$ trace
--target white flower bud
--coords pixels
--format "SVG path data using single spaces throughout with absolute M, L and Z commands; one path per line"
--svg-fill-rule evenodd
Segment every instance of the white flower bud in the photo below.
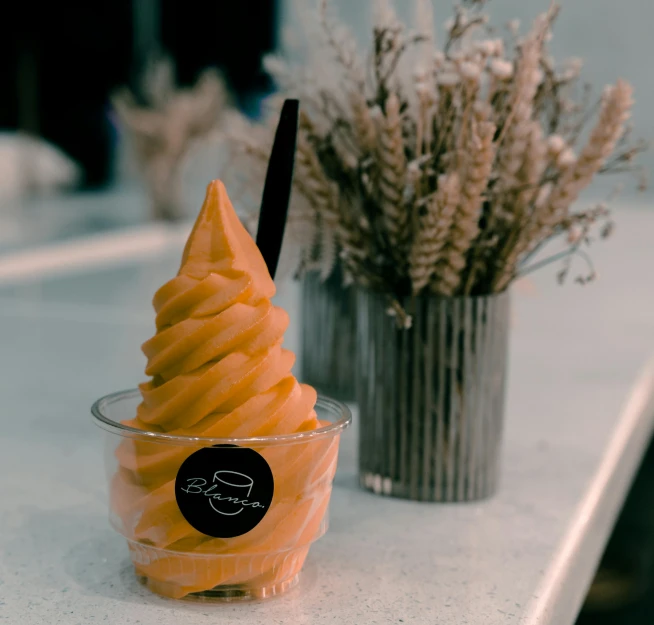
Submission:
M 454 87 L 460 83 L 460 78 L 458 74 L 451 72 L 445 72 L 438 75 L 437 81 L 439 85 L 446 88 L 450 88 Z
M 566 168 L 576 163 L 577 158 L 574 152 L 571 148 L 567 148 L 561 152 L 558 156 L 556 160 L 556 164 L 561 168 Z
M 496 48 L 494 40 L 484 40 L 480 41 L 474 42 L 472 48 L 476 51 L 486 56 L 491 56 L 495 54 L 495 50 Z
M 567 240 L 569 244 L 575 244 L 580 238 L 582 234 L 582 229 L 577 226 L 571 226 L 567 234 Z
M 459 72 L 462 77 L 466 80 L 471 81 L 477 81 L 481 74 L 480 68 L 477 64 L 469 62 L 462 62 L 459 67 Z
M 378 104 L 374 104 L 369 110 L 369 114 L 372 120 L 380 120 L 383 116 L 383 112 L 381 108 Z
M 566 147 L 566 142 L 564 138 L 559 135 L 554 134 L 548 137 L 547 142 L 548 153 L 552 156 L 557 157 Z
M 490 62 L 489 68 L 490 71 L 493 76 L 500 80 L 506 80 L 510 79 L 513 75 L 513 62 L 507 61 L 500 59 L 495 59 Z
M 507 25 L 507 27 L 511 34 L 515 36 L 518 32 L 520 27 L 520 20 L 518 19 L 514 19 L 510 21 L 509 21 Z
M 405 185 L 402 191 L 402 199 L 403 203 L 407 205 L 411 203 L 415 195 L 415 188 L 414 183 L 410 182 Z M 411 175 L 406 176 L 409 178 Z
M 407 168 L 407 178 L 410 184 L 413 185 L 420 179 L 421 175 L 421 171 L 419 163 L 415 160 L 413 160 L 408 163 Z
M 492 114 L 492 108 L 490 104 L 486 102 L 482 101 L 476 101 L 473 105 L 473 111 L 478 118 L 483 119 L 489 119 Z

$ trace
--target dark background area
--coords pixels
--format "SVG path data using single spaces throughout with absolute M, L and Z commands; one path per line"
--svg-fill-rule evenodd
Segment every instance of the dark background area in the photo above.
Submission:
M 654 481 L 654 441 L 652 441 L 636 476 L 604 552 L 598 571 L 576 625 L 654 625 L 654 502 L 652 496 L 652 485 Z
M 85 173 L 84 187 L 100 187 L 111 181 L 113 156 L 116 133 L 109 114 L 109 96 L 114 89 L 126 83 L 136 89 L 141 71 L 150 54 L 168 53 L 176 64 L 179 83 L 192 84 L 202 69 L 215 65 L 222 69 L 240 106 L 247 107 L 251 98 L 269 88 L 268 80 L 261 69 L 261 57 L 276 46 L 277 0 L 220 1 L 146 0 L 106 0 L 99 2 L 62 2 L 28 1 L 15 4 L 4 11 L 5 31 L 0 40 L 0 78 L 4 87 L 0 103 L 0 128 L 27 132 L 42 137 L 58 146 L 82 165 Z

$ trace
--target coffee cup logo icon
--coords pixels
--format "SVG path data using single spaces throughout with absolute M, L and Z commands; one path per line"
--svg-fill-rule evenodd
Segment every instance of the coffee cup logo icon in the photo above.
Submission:
M 195 451 L 181 465 L 175 481 L 175 495 L 180 511 L 190 525 L 204 534 L 218 538 L 229 538 L 247 533 L 262 520 L 271 504 L 274 490 L 274 481 L 271 469 L 264 458 L 254 450 L 233 445 L 220 445 Z
M 249 476 L 239 472 L 227 470 L 221 470 L 214 473 L 214 483 L 218 482 L 221 492 L 233 492 L 235 498 L 239 498 L 244 501 L 250 496 L 254 483 L 253 479 Z M 241 513 L 244 509 L 243 505 L 237 511 L 227 511 L 223 509 L 219 509 L 212 498 L 210 501 L 211 507 L 220 514 L 228 516 L 234 516 Z

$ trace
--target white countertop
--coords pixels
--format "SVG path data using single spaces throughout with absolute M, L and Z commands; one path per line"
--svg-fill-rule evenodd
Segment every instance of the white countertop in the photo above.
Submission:
M 596 246 L 593 253 L 601 279 L 588 287 L 556 286 L 551 269 L 515 289 L 506 433 L 501 490 L 492 501 L 462 505 L 433 505 L 381 498 L 359 490 L 355 475 L 355 428 L 345 432 L 332 500 L 330 530 L 312 549 L 300 585 L 285 597 L 251 605 L 199 605 L 161 600 L 134 582 L 124 541 L 110 529 L 107 521 L 100 432 L 91 425 L 88 406 L 100 395 L 141 382 L 144 361 L 138 347 L 154 328 L 149 303 L 152 293 L 174 270 L 181 242 L 155 246 L 134 265 L 126 255 L 89 268 L 76 255 L 69 256 L 72 274 L 38 279 L 39 270 L 23 259 L 24 276 L 0 262 L 0 427 L 0 620 L 21 625 L 114 623 L 118 625 L 272 624 L 349 625 L 408 623 L 420 625 L 573 624 L 616 515 L 654 427 L 654 368 L 643 369 L 654 349 L 654 211 L 623 210 L 615 238 Z M 294 315 L 297 288 L 286 284 L 280 297 Z M 288 345 L 297 345 L 297 318 Z M 31 278 L 19 287 L 8 283 Z M 175 256 L 161 251 L 173 247 Z

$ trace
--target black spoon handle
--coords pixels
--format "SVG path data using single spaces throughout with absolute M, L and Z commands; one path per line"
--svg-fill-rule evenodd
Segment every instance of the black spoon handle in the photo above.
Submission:
M 299 101 L 295 99 L 286 99 L 283 105 L 267 169 L 261 204 L 256 241 L 268 268 L 270 275 L 274 279 L 278 264 L 287 217 L 291 193 L 298 128 L 299 110 Z

